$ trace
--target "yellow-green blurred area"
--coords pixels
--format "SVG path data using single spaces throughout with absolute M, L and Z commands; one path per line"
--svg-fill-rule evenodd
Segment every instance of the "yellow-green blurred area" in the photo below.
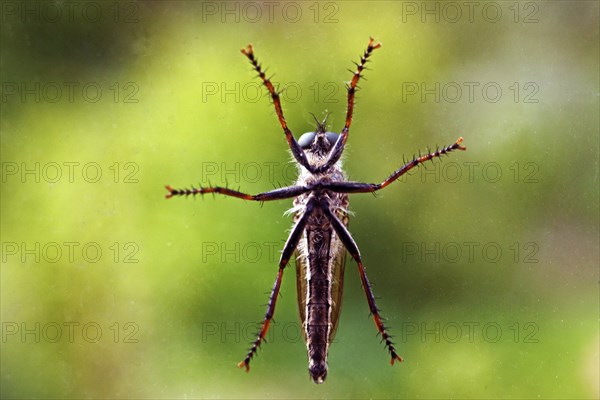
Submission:
M 192 2 L 6 2 L 1 3 L 1 243 L 1 396 L 5 398 L 598 398 L 598 279 L 599 7 L 597 2 L 392 2 Z M 352 194 L 350 228 L 359 247 L 376 295 L 404 362 L 392 367 L 370 316 L 354 261 L 347 259 L 343 310 L 335 342 L 330 346 L 328 381 L 318 387 L 308 378 L 306 349 L 299 328 L 293 260 L 286 270 L 273 326 L 248 375 L 236 367 L 256 334 L 276 274 L 279 255 L 291 227 L 290 200 L 261 204 L 216 196 L 165 199 L 165 186 L 226 185 L 252 194 L 293 183 L 296 171 L 267 93 L 239 49 L 252 42 L 256 56 L 281 89 L 284 114 L 296 137 L 316 127 L 311 113 L 321 120 L 329 111 L 328 128 L 339 133 L 345 122 L 347 83 L 371 36 L 384 44 L 372 56 L 360 88 L 343 165 L 351 180 L 379 183 L 415 154 L 463 139 L 468 150 L 425 165 L 374 196 Z

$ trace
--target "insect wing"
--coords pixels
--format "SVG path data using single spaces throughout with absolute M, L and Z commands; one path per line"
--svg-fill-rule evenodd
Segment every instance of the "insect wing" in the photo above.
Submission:
M 330 305 L 331 309 L 331 329 L 329 333 L 328 340 L 331 344 L 333 340 L 337 329 L 342 305 L 344 276 L 347 251 L 338 236 L 332 231 L 329 252 L 330 256 L 328 266 L 331 272 L 331 301 Z M 306 342 L 306 331 L 305 326 L 306 322 L 307 282 L 307 277 L 309 265 L 308 246 L 305 233 L 299 244 L 298 248 L 295 253 L 296 263 L 296 267 L 297 295 L 299 314 L 302 325 L 302 332 Z M 348 221 L 348 214 L 338 212 L 338 216 L 347 227 Z
M 331 298 L 332 302 L 331 307 L 331 330 L 329 334 L 329 343 L 333 341 L 338 325 L 342 305 L 344 276 L 346 257 L 347 252 L 337 235 L 334 234 L 332 241 L 332 248 L 337 249 L 336 254 L 333 255 L 331 262 L 332 273 L 331 292 Z
M 303 336 L 306 342 L 306 332 L 305 328 L 306 318 L 306 305 L 307 287 L 306 274 L 307 276 L 308 261 L 307 257 L 298 249 L 295 253 L 296 265 L 296 269 L 297 297 L 300 320 L 302 325 L 302 329 Z M 305 241 L 303 236 L 301 243 Z

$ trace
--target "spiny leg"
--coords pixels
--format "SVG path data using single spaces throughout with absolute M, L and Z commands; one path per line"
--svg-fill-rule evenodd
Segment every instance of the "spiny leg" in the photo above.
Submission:
M 328 218 L 336 233 L 348 251 L 357 263 L 362 284 L 368 303 L 370 311 L 373 316 L 375 324 L 379 333 L 381 334 L 386 346 L 390 353 L 392 366 L 396 360 L 400 362 L 404 361 L 397 353 L 390 336 L 382 321 L 382 318 L 376 305 L 374 295 L 369 281 L 364 268 L 359 250 L 351 234 L 345 226 L 334 213 L 332 213 L 327 204 L 322 204 L 320 207 Z
M 299 241 L 306 226 L 307 221 L 314 209 L 314 200 L 311 199 L 307 204 L 305 211 L 301 218 L 297 221 L 290 234 L 284 247 L 279 264 L 279 269 L 269 300 L 266 313 L 256 340 L 254 341 L 245 358 L 238 365 L 239 368 L 245 368 L 248 373 L 249 365 L 251 360 L 256 353 L 259 347 L 266 336 L 269 326 L 274 314 L 277 299 L 280 289 L 284 269 L 288 263 Z
M 311 189 L 304 186 L 293 186 L 285 187 L 262 193 L 256 195 L 252 195 L 244 193 L 224 187 L 205 187 L 186 189 L 174 189 L 171 185 L 165 186 L 169 193 L 165 195 L 166 198 L 170 198 L 176 196 L 202 195 L 210 193 L 215 193 L 238 198 L 245 200 L 260 201 L 267 201 L 285 199 L 295 197 L 307 192 Z
M 350 70 L 353 74 L 352 80 L 347 86 L 348 97 L 347 102 L 347 113 L 344 127 L 339 138 L 333 148 L 326 163 L 317 169 L 317 172 L 323 172 L 338 161 L 342 154 L 349 134 L 349 131 L 353 116 L 356 89 L 358 89 L 358 83 L 360 78 L 363 77 L 362 72 L 365 68 L 365 64 L 369 61 L 368 59 L 374 50 L 381 47 L 381 43 L 375 43 L 373 38 L 371 36 L 366 50 L 360 60 L 360 63 L 355 63 L 357 68 L 354 72 Z
M 291 131 L 288 127 L 282 110 L 279 93 L 275 90 L 274 86 L 270 80 L 266 75 L 254 54 L 252 45 L 250 43 L 246 48 L 241 50 L 241 51 L 249 60 L 261 79 L 264 85 L 267 89 L 272 99 L 275 109 L 277 115 L 286 137 L 286 139 L 294 157 L 304 167 L 312 172 L 312 168 L 309 164 L 305 154 L 301 147 L 298 144 Z
M 332 182 L 323 184 L 322 188 L 338 193 L 367 193 L 376 191 L 384 188 L 415 167 L 436 157 L 440 157 L 454 150 L 466 150 L 466 147 L 461 145 L 463 138 L 461 137 L 453 144 L 437 150 L 428 154 L 417 157 L 403 166 L 392 174 L 385 180 L 381 183 L 377 184 L 371 183 L 349 182 Z

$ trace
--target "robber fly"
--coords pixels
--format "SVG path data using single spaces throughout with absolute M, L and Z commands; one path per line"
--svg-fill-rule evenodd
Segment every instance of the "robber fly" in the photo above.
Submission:
M 270 295 L 266 313 L 256 338 L 246 356 L 238 365 L 248 371 L 251 360 L 265 338 L 274 314 L 284 270 L 294 253 L 296 258 L 298 303 L 308 355 L 309 373 L 315 383 L 323 383 L 327 375 L 327 358 L 329 345 L 332 341 L 339 321 L 342 297 L 346 251 L 355 260 L 371 314 L 377 329 L 391 357 L 391 364 L 402 359 L 398 354 L 376 305 L 375 298 L 364 267 L 358 247 L 348 229 L 348 195 L 352 193 L 372 193 L 384 188 L 418 165 L 456 150 L 467 150 L 461 144 L 463 138 L 448 146 L 412 159 L 379 184 L 347 181 L 342 170 L 340 159 L 347 141 L 353 116 L 355 96 L 362 73 L 373 51 L 381 47 L 381 43 L 377 43 L 371 37 L 367 47 L 356 67 L 351 80 L 347 85 L 347 108 L 345 124 L 340 134 L 327 131 L 326 118 L 321 123 L 315 118 L 317 124 L 315 132 L 304 133 L 297 141 L 288 127 L 281 107 L 280 94 L 266 75 L 254 54 L 252 44 L 241 51 L 247 57 L 268 91 L 292 154 L 299 165 L 299 176 L 295 185 L 253 195 L 244 193 L 225 187 L 203 187 L 187 189 L 175 189 L 168 185 L 166 198 L 212 193 L 260 202 L 293 198 L 294 225 L 283 249 L 276 278 Z

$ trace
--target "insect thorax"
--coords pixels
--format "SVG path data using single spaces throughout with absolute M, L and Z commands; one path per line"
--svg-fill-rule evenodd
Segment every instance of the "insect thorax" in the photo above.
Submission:
M 292 211 L 296 217 L 302 215 L 304 209 L 310 197 L 324 198 L 333 212 L 338 213 L 347 214 L 348 200 L 348 194 L 336 193 L 326 190 L 309 192 L 299 196 L 293 201 L 294 207 Z M 335 182 L 341 182 L 347 180 L 342 168 L 340 161 L 324 172 L 317 174 L 312 173 L 303 167 L 299 165 L 299 174 L 297 180 L 296 185 L 301 186 L 306 186 L 320 183 Z M 309 156 L 309 162 L 312 161 L 309 153 L 307 151 L 307 156 Z M 317 163 L 310 163 L 313 165 L 320 165 Z

